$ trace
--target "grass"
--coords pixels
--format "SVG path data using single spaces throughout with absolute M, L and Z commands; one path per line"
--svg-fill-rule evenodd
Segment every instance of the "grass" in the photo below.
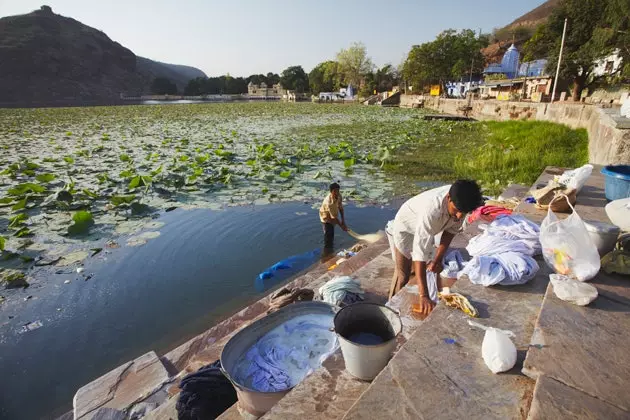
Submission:
M 477 179 L 495 194 L 508 183 L 532 184 L 546 166 L 577 167 L 588 162 L 588 136 L 585 129 L 574 130 L 566 126 L 547 122 L 529 121 L 507 121 L 505 122 L 488 122 L 483 124 L 487 131 L 484 141 L 468 153 L 457 156 L 454 162 L 454 170 L 458 177 L 465 177 Z
M 410 142 L 397 149 L 393 159 L 384 167 L 389 172 L 421 179 L 451 181 L 457 178 L 476 179 L 488 194 L 499 194 L 509 183 L 532 184 L 546 166 L 576 167 L 588 163 L 588 137 L 585 129 L 574 130 L 566 126 L 547 122 L 529 121 L 504 121 L 506 122 L 458 123 L 444 123 L 432 126 L 430 137 Z

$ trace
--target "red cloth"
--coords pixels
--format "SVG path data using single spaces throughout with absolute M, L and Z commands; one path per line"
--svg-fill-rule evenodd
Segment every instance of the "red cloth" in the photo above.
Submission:
M 475 221 L 480 219 L 489 222 L 493 221 L 497 216 L 502 215 L 511 215 L 513 210 L 502 207 L 489 205 L 485 205 L 476 209 L 468 216 L 467 221 L 469 224 Z

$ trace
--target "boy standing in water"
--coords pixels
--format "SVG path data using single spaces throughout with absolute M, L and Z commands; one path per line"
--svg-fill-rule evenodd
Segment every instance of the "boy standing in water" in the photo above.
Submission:
M 324 249 L 333 249 L 334 233 L 334 229 L 335 225 L 339 225 L 346 232 L 348 229 L 345 223 L 344 211 L 342 203 L 342 198 L 340 192 L 340 186 L 337 182 L 330 184 L 329 188 L 330 192 L 323 201 L 319 211 L 320 220 L 322 224 L 324 233 Z M 341 221 L 339 218 L 339 214 L 341 214 Z

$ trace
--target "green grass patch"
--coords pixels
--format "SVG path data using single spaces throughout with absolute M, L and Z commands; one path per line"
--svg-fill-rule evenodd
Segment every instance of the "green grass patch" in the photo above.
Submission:
M 531 185 L 547 166 L 576 167 L 588 163 L 588 138 L 586 130 L 582 129 L 575 130 L 563 125 L 548 122 L 528 121 L 505 121 L 503 122 L 481 122 L 435 123 L 426 125 L 430 131 L 429 135 L 422 138 L 411 139 L 396 150 L 391 160 L 384 167 L 389 172 L 424 180 L 436 180 L 451 181 L 458 178 L 476 179 L 488 194 L 499 194 L 510 182 Z
M 485 122 L 487 134 L 481 144 L 457 156 L 454 162 L 454 170 L 458 177 L 466 177 L 476 179 L 489 190 L 497 194 L 508 183 L 516 183 L 531 185 L 547 166 L 578 167 L 588 162 L 588 136 L 585 129 L 575 130 L 563 125 L 548 122 L 530 121 L 508 121 L 504 122 Z

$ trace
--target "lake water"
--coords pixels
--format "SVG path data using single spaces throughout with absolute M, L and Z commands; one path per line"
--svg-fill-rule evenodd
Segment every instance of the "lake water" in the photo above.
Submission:
M 313 250 L 321 246 L 322 232 L 317 213 L 310 204 L 284 203 L 261 206 L 232 207 L 224 211 L 179 209 L 162 215 L 158 220 L 165 223 L 159 237 L 142 246 L 106 250 L 85 262 L 85 273 L 94 274 L 87 282 L 71 268 L 52 268 L 48 279 L 19 292 L 11 301 L 0 306 L 0 419 L 31 419 L 52 418 L 71 409 L 72 397 L 78 388 L 123 363 L 152 350 L 162 354 L 209 328 L 220 319 L 238 310 L 287 280 L 286 274 L 265 284 L 267 291 L 256 290 L 255 280 L 258 273 L 285 257 Z M 366 233 L 381 229 L 396 213 L 392 207 L 350 207 L 346 208 L 348 224 L 357 232 Z M 337 229 L 336 248 L 350 247 L 355 241 Z M 43 327 L 20 334 L 22 325 L 39 320 Z

